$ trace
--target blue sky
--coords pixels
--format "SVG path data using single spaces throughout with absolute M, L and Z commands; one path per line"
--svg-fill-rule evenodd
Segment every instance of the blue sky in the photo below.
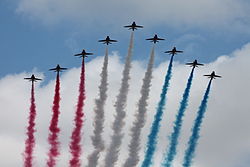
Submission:
M 153 36 L 156 32 L 160 37 L 167 38 L 157 46 L 157 64 L 170 58 L 162 52 L 170 49 L 174 46 L 185 51 L 182 56 L 176 56 L 176 60 L 181 62 L 190 61 L 197 59 L 202 62 L 207 63 L 215 60 L 218 56 L 227 54 L 240 47 L 249 41 L 249 31 L 243 28 L 239 28 L 226 20 L 210 21 L 202 26 L 205 21 L 186 23 L 176 20 L 176 24 L 171 20 L 162 22 L 155 19 L 152 23 L 147 21 L 143 22 L 142 16 L 132 16 L 133 13 L 129 14 L 127 19 L 105 21 L 105 18 L 112 15 L 119 15 L 116 10 L 108 11 L 113 8 L 102 9 L 108 13 L 106 17 L 104 13 L 97 14 L 98 10 L 93 12 L 93 20 L 82 17 L 75 19 L 71 16 L 63 18 L 55 17 L 51 22 L 46 15 L 38 15 L 27 7 L 20 11 L 19 8 L 24 1 L 1 1 L 0 4 L 1 13 L 0 17 L 1 26 L 0 33 L 2 42 L 0 48 L 2 55 L 1 67 L 2 67 L 0 77 L 4 76 L 9 73 L 18 73 L 24 71 L 31 71 L 34 67 L 39 71 L 47 72 L 48 68 L 52 67 L 58 63 L 68 67 L 74 67 L 80 64 L 72 55 L 75 53 L 80 52 L 82 48 L 95 53 L 95 56 L 103 55 L 104 47 L 96 41 L 109 35 L 120 42 L 111 46 L 109 50 L 118 51 L 123 58 L 126 55 L 129 38 L 129 32 L 121 26 L 129 24 L 134 21 L 145 26 L 145 28 L 136 32 L 135 40 L 134 60 L 148 59 L 151 44 L 143 39 Z M 150 15 L 158 15 L 154 8 L 149 8 Z M 236 18 L 240 21 L 245 18 Z M 133 18 L 139 17 L 138 21 Z M 247 21 L 244 26 L 249 25 Z M 112 6 L 112 3 L 106 3 Z M 168 7 L 162 9 L 168 10 Z
M 106 122 L 104 131 L 105 145 L 109 144 L 111 132 L 110 128 L 114 113 L 114 104 L 119 87 L 124 59 L 127 53 L 130 32 L 122 26 L 135 22 L 146 27 L 135 32 L 133 63 L 131 74 L 130 89 L 128 97 L 126 124 L 124 129 L 125 135 L 118 162 L 122 163 L 127 156 L 127 144 L 129 140 L 129 129 L 132 122 L 141 84 L 152 45 L 144 39 L 157 35 L 167 40 L 158 43 L 155 49 L 156 57 L 152 85 L 148 108 L 149 111 L 141 142 L 145 145 L 153 117 L 170 56 L 163 52 L 175 46 L 185 53 L 175 56 L 173 72 L 163 123 L 159 136 L 159 146 L 155 158 L 156 166 L 159 166 L 168 143 L 167 137 L 171 132 L 174 119 L 190 70 L 184 63 L 196 59 L 202 63 L 206 63 L 206 66 L 196 69 L 190 97 L 190 103 L 184 121 L 177 158 L 174 162 L 176 167 L 180 167 L 194 118 L 208 80 L 201 75 L 207 74 L 214 70 L 224 78 L 213 81 L 207 112 L 202 129 L 201 139 L 198 148 L 193 167 L 249 167 L 250 136 L 249 131 L 250 127 L 249 120 L 250 78 L 249 74 L 250 54 L 250 4 L 248 0 L 175 0 L 128 0 L 124 1 L 110 0 L 101 1 L 93 0 L 0 0 L 0 47 L 1 53 L 0 70 L 0 104 L 1 108 L 0 127 L 0 157 L 4 157 L 0 160 L 0 166 L 15 167 L 23 163 L 21 153 L 23 152 L 30 94 L 29 95 L 30 85 L 22 79 L 33 73 L 44 79 L 42 83 L 36 85 L 37 114 L 36 135 L 37 143 L 35 153 L 35 163 L 39 166 L 44 166 L 47 152 L 48 119 L 51 115 L 51 109 L 54 85 L 54 73 L 47 71 L 57 64 L 71 69 L 61 74 L 62 88 L 61 115 L 59 123 L 61 128 L 60 140 L 62 153 L 58 162 L 59 166 L 67 166 L 69 136 L 71 132 L 78 87 L 81 60 L 72 56 L 83 49 L 96 54 L 92 57 L 88 57 L 86 65 L 86 81 L 87 99 L 85 109 L 86 113 L 83 138 L 83 146 L 86 154 L 91 152 L 92 148 L 90 137 L 93 129 L 93 102 L 98 93 L 99 75 L 102 66 L 104 52 L 106 46 L 97 42 L 108 35 L 119 41 L 109 46 L 109 89 L 105 115 Z M 141 160 L 144 152 L 144 146 L 140 152 Z M 84 164 L 87 156 L 82 156 Z M 13 115 L 18 119 L 13 120 Z

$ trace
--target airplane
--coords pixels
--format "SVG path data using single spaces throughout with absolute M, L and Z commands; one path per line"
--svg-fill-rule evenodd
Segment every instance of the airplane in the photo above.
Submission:
M 84 57 L 82 58 L 87 57 L 89 56 L 87 55 L 93 55 L 93 53 L 88 53 L 83 49 L 81 53 L 73 55 L 75 56 Z
M 43 79 L 36 78 L 33 73 L 32 76 L 29 78 L 23 78 L 30 81 L 31 81 L 33 82 L 31 83 L 36 82 L 40 80 L 41 80 Z
M 137 30 L 137 28 L 143 28 L 143 26 L 136 25 L 136 23 L 134 21 L 131 25 L 125 26 L 123 27 L 128 28 L 130 29 L 128 30 L 132 29 L 132 31 Z
M 173 47 L 173 49 L 169 51 L 164 52 L 164 53 L 168 53 L 174 56 L 175 54 L 179 53 L 183 53 L 183 51 L 179 51 L 175 48 L 177 47 Z
M 186 63 L 186 65 L 190 65 L 190 67 L 194 67 L 194 68 L 199 66 L 203 66 L 205 64 L 201 64 L 196 61 L 198 60 L 195 60 L 191 63 Z
M 157 38 L 159 37 L 155 34 L 155 35 L 153 38 L 149 38 L 145 40 L 149 40 L 154 43 L 160 42 L 158 41 L 160 40 L 166 40 L 162 38 Z
M 49 71 L 54 71 L 59 73 L 60 71 L 67 70 L 67 68 L 61 68 L 59 64 L 56 66 L 56 68 L 49 69 Z
M 221 78 L 221 76 L 215 74 L 215 71 L 214 71 L 209 75 L 203 75 L 205 76 L 209 76 L 207 77 L 212 79 L 210 80 L 215 79 L 217 78 L 215 77 Z
M 107 36 L 106 39 L 97 41 L 99 42 L 103 42 L 103 44 L 107 44 L 108 45 L 113 43 L 111 42 L 117 42 L 117 40 L 111 40 L 109 36 Z

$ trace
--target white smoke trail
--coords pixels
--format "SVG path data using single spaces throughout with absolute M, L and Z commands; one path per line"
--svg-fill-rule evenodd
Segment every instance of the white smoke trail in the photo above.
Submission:
M 129 85 L 130 75 L 129 77 L 131 66 L 131 61 L 133 45 L 133 31 L 131 34 L 130 42 L 128 50 L 128 54 L 126 58 L 125 66 L 123 71 L 123 75 L 121 85 L 118 96 L 117 95 L 117 100 L 114 106 L 115 106 L 116 116 L 115 114 L 115 119 L 112 126 L 113 132 L 112 136 L 111 137 L 111 143 L 107 151 L 107 153 L 104 162 L 104 166 L 107 167 L 113 167 L 117 161 L 118 159 L 119 150 L 121 145 L 121 141 L 123 137 L 122 128 L 123 130 L 124 124 L 124 119 L 126 115 L 125 110 L 125 108 L 127 100 L 127 96 L 129 89 Z
M 140 93 L 141 93 L 141 96 L 138 102 L 138 108 L 135 114 L 135 121 L 133 122 L 133 126 L 130 131 L 131 131 L 131 137 L 132 137 L 129 144 L 129 156 L 125 162 L 123 166 L 126 167 L 134 167 L 138 164 L 139 160 L 140 142 L 140 137 L 141 131 L 145 124 L 145 118 L 148 104 L 147 101 L 149 97 L 150 88 L 151 84 L 152 76 L 154 61 L 154 46 L 153 46 L 145 75 L 143 81 L 143 82 Z
M 104 150 L 104 141 L 102 137 L 103 128 L 104 124 L 104 106 L 107 98 L 108 82 L 107 83 L 108 77 L 108 48 L 106 48 L 106 50 L 103 65 L 101 75 L 100 73 L 101 78 L 101 82 L 99 88 L 99 98 L 97 99 L 95 99 L 95 107 L 94 111 L 95 115 L 94 122 L 94 134 L 91 138 L 94 149 L 93 153 L 88 156 L 88 167 L 95 167 L 97 166 L 100 152 Z

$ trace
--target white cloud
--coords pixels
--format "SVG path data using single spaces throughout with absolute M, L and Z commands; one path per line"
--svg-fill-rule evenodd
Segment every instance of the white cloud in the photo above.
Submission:
M 249 119 L 250 115 L 249 108 L 250 91 L 249 87 L 250 83 L 249 69 L 250 59 L 250 43 L 241 48 L 228 56 L 221 56 L 215 61 L 205 66 L 196 69 L 193 84 L 191 91 L 190 104 L 186 113 L 182 130 L 181 140 L 178 150 L 178 155 L 175 164 L 181 164 L 183 155 L 197 109 L 199 105 L 208 81 L 203 75 L 214 70 L 224 78 L 214 80 L 213 83 L 206 115 L 201 132 L 202 136 L 200 140 L 194 165 L 198 167 L 226 167 L 231 166 L 239 162 L 250 149 Z M 25 130 L 28 115 L 30 90 L 30 84 L 24 81 L 23 77 L 31 75 L 26 73 L 10 75 L 0 79 L 0 104 L 1 108 L 0 127 L 0 157 L 5 157 L 0 162 L 0 166 L 16 167 L 23 163 L 21 155 L 24 148 Z M 60 121 L 59 122 L 61 129 L 60 137 L 62 154 L 59 159 L 59 166 L 66 166 L 69 158 L 68 149 L 69 138 L 72 128 L 75 107 L 76 103 L 80 68 L 74 68 L 62 74 L 61 91 L 62 96 Z M 168 143 L 167 137 L 172 130 L 172 125 L 187 78 L 191 69 L 175 61 L 173 77 L 171 81 L 167 104 L 162 123 L 162 127 L 159 136 L 159 143 L 155 159 L 155 167 L 159 166 L 164 151 Z M 36 136 L 37 145 L 35 151 L 35 162 L 36 166 L 44 166 L 48 147 L 46 140 L 47 139 L 48 127 L 51 115 L 51 109 L 54 87 L 54 81 L 50 81 L 47 85 L 41 86 L 37 83 L 36 92 L 37 116 L 36 127 L 37 131 Z M 93 117 L 93 102 L 98 92 L 99 75 L 102 65 L 103 57 L 97 57 L 86 65 L 86 77 L 87 97 L 85 109 L 85 120 L 83 136 L 83 164 L 86 164 L 86 158 L 92 149 L 90 138 L 93 129 L 92 125 Z M 129 138 L 129 129 L 134 118 L 133 115 L 139 95 L 141 80 L 144 74 L 145 68 L 141 62 L 133 62 L 133 65 L 127 112 L 125 131 L 125 135 L 122 146 L 119 162 L 122 164 L 127 156 L 127 146 Z M 111 130 L 110 126 L 113 120 L 114 110 L 113 106 L 120 84 L 122 65 L 115 53 L 110 56 L 109 71 L 109 82 L 108 101 L 105 112 L 106 116 L 104 139 L 108 145 L 110 138 Z M 164 62 L 154 69 L 154 76 L 146 125 L 143 131 L 143 149 L 152 122 L 168 63 Z M 144 150 L 141 150 L 142 157 Z M 102 154 L 101 159 L 106 155 Z
M 18 5 L 17 12 L 18 12 L 35 20 L 41 21 L 46 24 L 54 24 L 65 20 L 70 21 L 75 21 L 84 24 L 84 26 L 89 26 L 93 28 L 93 24 L 99 27 L 99 25 L 105 25 L 110 28 L 116 25 L 119 27 L 125 23 L 135 20 L 148 26 L 155 24 L 163 24 L 172 26 L 181 25 L 182 28 L 187 27 L 200 27 L 200 26 L 208 28 L 226 28 L 230 30 L 234 29 L 246 31 L 249 26 L 249 12 L 250 6 L 247 1 L 241 0 L 236 1 L 234 0 L 202 0 L 204 1 L 196 0 L 178 0 L 174 1 L 170 0 L 146 0 L 142 1 L 136 0 L 129 0 L 123 1 L 109 0 L 103 1 L 93 0 L 89 1 L 85 0 L 31 0 L 18 0 Z

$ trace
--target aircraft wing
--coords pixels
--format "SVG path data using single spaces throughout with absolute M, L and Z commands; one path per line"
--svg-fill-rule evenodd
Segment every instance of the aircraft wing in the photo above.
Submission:
M 186 65 L 194 65 L 194 63 L 186 63 Z
M 161 38 L 157 38 L 157 40 L 166 40 L 162 38 Z
M 111 42 L 117 42 L 117 40 L 108 40 Z
M 93 55 L 93 53 L 86 53 L 86 55 Z
M 67 70 L 69 68 L 60 68 L 60 70 Z
M 176 51 L 176 53 L 183 53 L 183 51 Z
M 58 69 L 56 68 L 51 68 L 53 69 L 49 69 L 49 71 L 56 71 Z
M 197 63 L 196 65 L 198 65 L 203 66 L 204 64 Z
M 123 26 L 126 28 L 132 28 L 132 25 L 127 25 L 129 26 Z
M 78 56 L 82 55 L 80 52 L 79 54 L 75 54 L 74 56 Z
M 171 54 L 173 52 L 171 51 L 167 51 L 164 53 L 168 53 Z
M 153 40 L 153 38 L 147 38 L 149 39 L 145 39 L 148 40 Z
M 98 40 L 98 42 L 106 42 L 106 40 Z
M 215 75 L 215 77 L 217 77 L 221 78 L 223 76 Z
M 136 25 L 135 27 L 139 28 L 143 28 L 143 26 L 140 26 Z

